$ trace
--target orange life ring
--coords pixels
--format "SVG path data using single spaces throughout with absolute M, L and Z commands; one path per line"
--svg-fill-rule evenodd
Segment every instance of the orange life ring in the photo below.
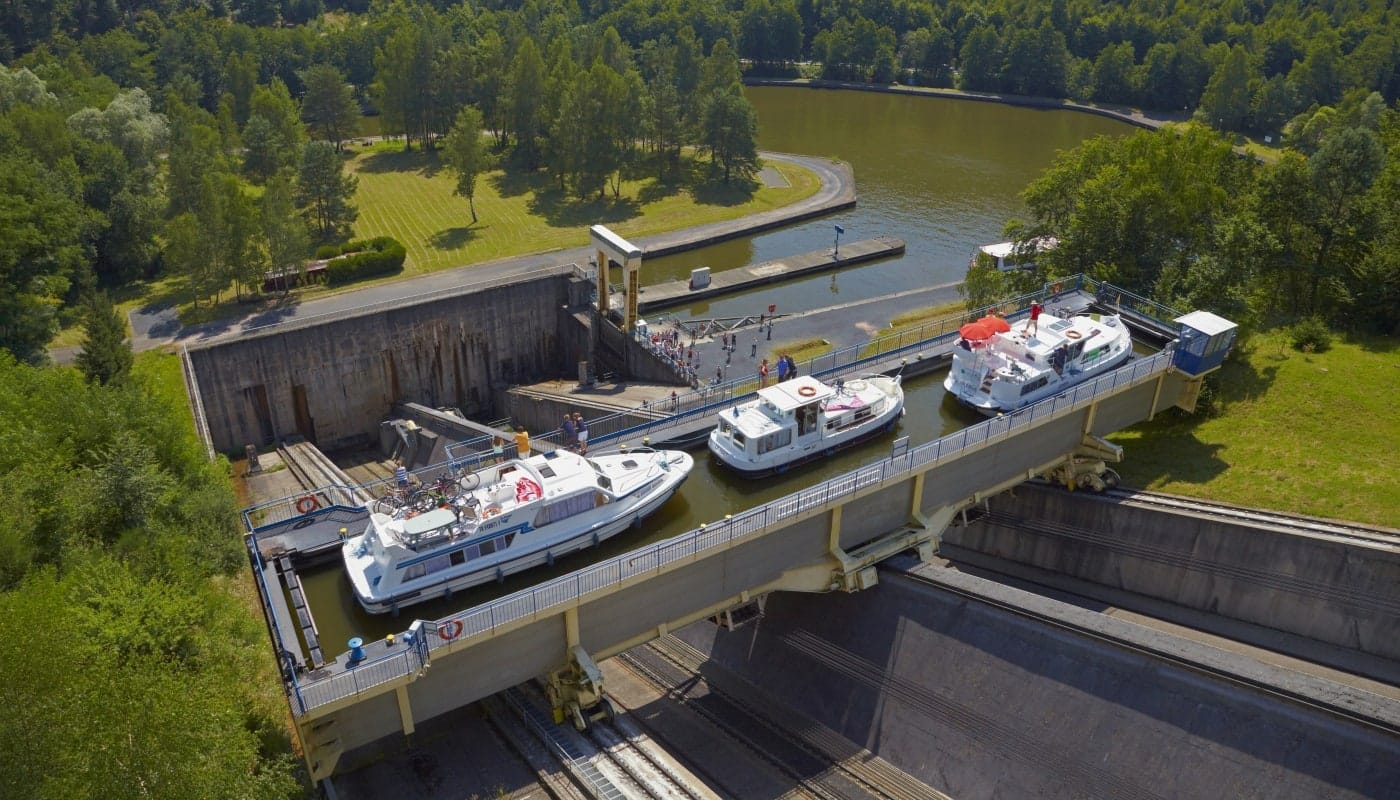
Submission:
M 305 514 L 319 509 L 319 502 L 316 497 L 310 495 L 299 498 L 296 502 L 296 508 L 299 513 Z
M 439 636 L 445 640 L 451 640 L 460 635 L 463 629 L 463 623 L 459 619 L 454 619 L 439 624 L 437 630 Z
M 485 518 L 493 517 L 500 514 L 501 509 L 495 505 L 487 508 L 482 512 L 482 516 Z
M 809 385 L 805 385 L 798 388 L 798 395 L 805 397 L 813 397 L 817 393 L 815 388 Z
M 1073 340 L 1077 340 L 1081 338 L 1082 335 L 1076 330 L 1068 330 L 1065 334 L 1066 338 Z

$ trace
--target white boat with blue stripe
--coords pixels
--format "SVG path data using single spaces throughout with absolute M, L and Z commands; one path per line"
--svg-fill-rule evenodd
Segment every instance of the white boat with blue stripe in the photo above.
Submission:
M 372 512 L 364 532 L 348 538 L 342 549 L 346 570 L 359 603 L 370 613 L 389 612 L 551 562 L 557 557 L 598 543 L 636 524 L 662 506 L 686 479 L 695 462 L 684 451 L 639 449 L 630 452 L 586 457 L 563 450 L 503 462 L 465 474 L 455 480 L 455 493 L 443 495 L 438 506 L 419 513 L 406 509 L 390 514 Z

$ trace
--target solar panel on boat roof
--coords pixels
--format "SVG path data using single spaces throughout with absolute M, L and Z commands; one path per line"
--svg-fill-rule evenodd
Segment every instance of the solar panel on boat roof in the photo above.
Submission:
M 1049 329 L 1058 332 L 1063 330 L 1072 326 L 1072 321 L 1068 319 L 1061 319 L 1052 324 Z

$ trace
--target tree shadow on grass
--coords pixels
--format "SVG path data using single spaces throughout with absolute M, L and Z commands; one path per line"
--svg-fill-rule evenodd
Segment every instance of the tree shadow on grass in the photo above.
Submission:
M 529 171 L 512 167 L 505 170 L 492 173 L 488 179 L 492 186 L 501 198 L 519 196 L 527 193 L 547 191 L 553 188 L 557 189 L 557 184 L 547 175 L 538 171 Z
M 684 182 L 671 176 L 652 179 L 639 188 L 638 193 L 638 203 L 645 204 L 657 202 L 665 198 L 675 196 L 687 187 Z
M 750 201 L 761 186 L 755 178 L 732 175 L 727 184 L 720 173 L 692 184 L 691 193 L 697 203 L 706 205 L 729 206 L 738 206 Z
M 440 230 L 431 235 L 428 240 L 428 245 L 438 250 L 447 251 L 461 249 L 479 237 L 481 231 L 486 230 L 490 226 L 478 225 L 471 225 L 448 228 Z
M 420 146 L 411 151 L 379 151 L 365 156 L 360 160 L 356 171 L 362 173 L 418 172 L 430 178 L 442 167 L 436 151 L 425 153 Z
M 545 191 L 537 191 L 528 204 L 530 212 L 542 218 L 552 227 L 575 227 L 604 223 L 616 223 L 635 218 L 640 214 L 641 204 L 633 198 L 615 198 L 608 194 L 600 198 L 596 194 L 582 200 L 573 197 L 555 187 Z

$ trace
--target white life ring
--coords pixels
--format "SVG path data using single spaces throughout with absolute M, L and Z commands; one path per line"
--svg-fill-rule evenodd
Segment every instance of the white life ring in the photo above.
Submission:
M 865 380 L 856 379 L 846 383 L 846 388 L 853 392 L 859 392 L 864 390 L 867 388 L 867 384 Z
M 437 630 L 438 634 L 442 639 L 450 641 L 460 635 L 463 629 L 463 623 L 457 619 L 453 619 L 439 624 Z
M 1082 335 L 1076 330 L 1070 330 L 1066 331 L 1065 335 L 1067 339 L 1076 340 L 1080 339 Z
M 798 388 L 798 394 L 803 397 L 813 397 L 817 394 L 815 387 L 808 385 L 804 385 Z

